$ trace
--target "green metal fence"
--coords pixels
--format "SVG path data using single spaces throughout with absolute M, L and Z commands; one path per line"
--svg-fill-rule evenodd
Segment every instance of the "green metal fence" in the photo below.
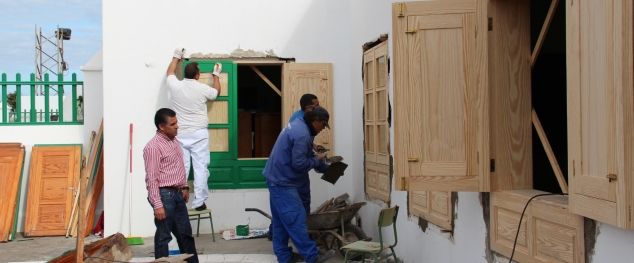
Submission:
M 31 73 L 29 80 L 22 80 L 21 74 L 16 74 L 14 81 L 7 80 L 7 75 L 3 73 L 0 80 L 1 96 L 0 106 L 1 104 L 0 126 L 13 125 L 74 125 L 83 124 L 83 81 L 78 81 L 75 72 L 71 76 L 71 80 L 65 80 L 62 74 L 57 74 L 57 80 L 49 80 L 49 75 L 45 74 L 42 80 L 37 80 L 35 74 Z

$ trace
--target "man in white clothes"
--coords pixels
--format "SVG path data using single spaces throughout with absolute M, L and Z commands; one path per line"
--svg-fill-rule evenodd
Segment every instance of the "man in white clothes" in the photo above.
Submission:
M 194 174 L 194 197 L 192 203 L 192 207 L 199 211 L 203 210 L 207 208 L 205 202 L 209 196 L 208 183 L 209 174 L 208 167 L 210 162 L 207 109 L 207 101 L 216 99 L 220 93 L 221 87 L 219 77 L 222 68 L 220 63 L 215 64 L 213 72 L 213 85 L 209 86 L 197 81 L 200 76 L 200 71 L 197 62 L 190 63 L 185 67 L 183 80 L 178 80 L 175 75 L 175 71 L 178 63 L 182 60 L 185 52 L 183 48 L 177 48 L 167 70 L 167 76 L 166 81 L 170 96 L 171 107 L 176 113 L 179 118 L 179 132 L 177 137 L 182 148 L 186 172 L 190 170 L 190 156 Z

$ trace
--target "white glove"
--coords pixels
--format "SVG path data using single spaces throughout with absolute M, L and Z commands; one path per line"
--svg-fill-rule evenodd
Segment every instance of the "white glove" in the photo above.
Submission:
M 187 50 L 183 49 L 183 52 L 182 59 L 190 59 L 191 55 L 191 53 Z
M 182 59 L 183 57 L 184 52 L 185 54 L 185 49 L 183 48 L 176 48 L 174 51 L 173 57 L 178 59 Z
M 214 66 L 214 68 L 212 74 L 218 77 L 220 77 L 220 73 L 222 72 L 222 64 L 220 63 L 216 63 Z

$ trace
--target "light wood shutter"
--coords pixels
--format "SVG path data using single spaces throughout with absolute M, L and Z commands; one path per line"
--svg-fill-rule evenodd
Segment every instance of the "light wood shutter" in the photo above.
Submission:
M 300 109 L 299 101 L 302 95 L 306 93 L 310 93 L 317 96 L 321 107 L 325 108 L 329 112 L 330 118 L 329 125 L 331 129 L 324 129 L 319 135 L 315 137 L 314 144 L 321 145 L 330 150 L 328 155 L 331 156 L 335 154 L 333 141 L 334 119 L 334 113 L 332 93 L 333 82 L 332 73 L 332 64 L 328 63 L 285 63 L 283 67 L 283 80 L 282 101 L 283 105 L 282 114 L 282 123 L 285 126 L 293 112 Z
M 365 192 L 371 198 L 382 200 L 386 203 L 390 201 L 391 184 L 390 165 L 389 134 L 389 127 L 388 118 L 389 114 L 388 91 L 388 63 L 387 40 L 376 46 L 371 48 L 364 52 L 364 61 L 363 65 L 364 77 L 364 140 L 365 162 Z
M 19 194 L 22 170 L 25 151 L 24 147 L 19 144 L 0 144 L 0 188 L 3 192 L 0 196 L 0 219 L 0 242 L 5 242 L 13 239 L 14 231 L 14 227 L 17 215 L 17 208 L 19 201 Z
M 25 236 L 51 236 L 64 235 L 66 232 L 66 224 L 70 216 L 73 198 L 74 188 L 79 177 L 80 172 L 81 146 L 34 146 L 32 151 L 30 168 L 24 231 Z
M 488 102 L 486 51 L 486 30 L 485 1 L 466 0 L 462 1 L 430 1 L 395 4 L 393 8 L 395 71 L 395 103 L 396 175 L 402 178 L 396 184 L 400 189 L 417 190 L 460 191 L 490 191 L 489 177 Z
M 572 212 L 606 223 L 626 228 L 633 228 L 632 212 L 634 181 L 631 175 L 634 170 L 634 141 L 631 135 L 634 129 L 633 70 L 633 45 L 632 41 L 633 29 L 633 1 L 607 0 L 605 1 L 567 1 L 567 74 L 568 94 L 568 151 L 570 208 Z
M 453 192 L 423 191 L 410 191 L 408 195 L 408 206 L 411 214 L 420 217 L 437 226 L 445 230 L 453 230 Z
M 533 199 L 526 210 L 521 225 L 514 256 L 514 260 L 518 262 L 569 262 L 581 263 L 585 262 L 584 227 L 583 217 L 568 212 L 568 196 L 543 196 Z M 521 214 L 526 203 L 531 197 L 545 192 L 534 190 L 517 190 L 511 191 L 495 192 L 491 194 L 491 223 L 490 240 L 492 250 L 510 258 Z

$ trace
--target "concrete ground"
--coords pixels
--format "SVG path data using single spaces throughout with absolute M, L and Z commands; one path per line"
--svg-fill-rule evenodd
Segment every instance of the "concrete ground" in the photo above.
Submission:
M 200 262 L 276 262 L 276 258 L 273 254 L 271 242 L 265 238 L 224 241 L 220 235 L 216 235 L 216 242 L 212 242 L 212 238 L 210 234 L 201 234 L 196 240 L 196 244 L 199 255 Z M 66 251 L 75 249 L 75 238 L 55 237 L 45 237 L 25 238 L 19 235 L 16 239 L 10 242 L 0 243 L 0 262 L 38 262 L 47 261 L 61 255 Z M 130 246 L 133 252 L 133 262 L 147 262 L 153 260 L 153 238 L 145 238 L 143 245 Z M 326 262 L 330 263 L 339 262 L 343 262 L 343 258 L 338 254 Z M 86 244 L 100 238 L 94 236 L 86 237 Z

